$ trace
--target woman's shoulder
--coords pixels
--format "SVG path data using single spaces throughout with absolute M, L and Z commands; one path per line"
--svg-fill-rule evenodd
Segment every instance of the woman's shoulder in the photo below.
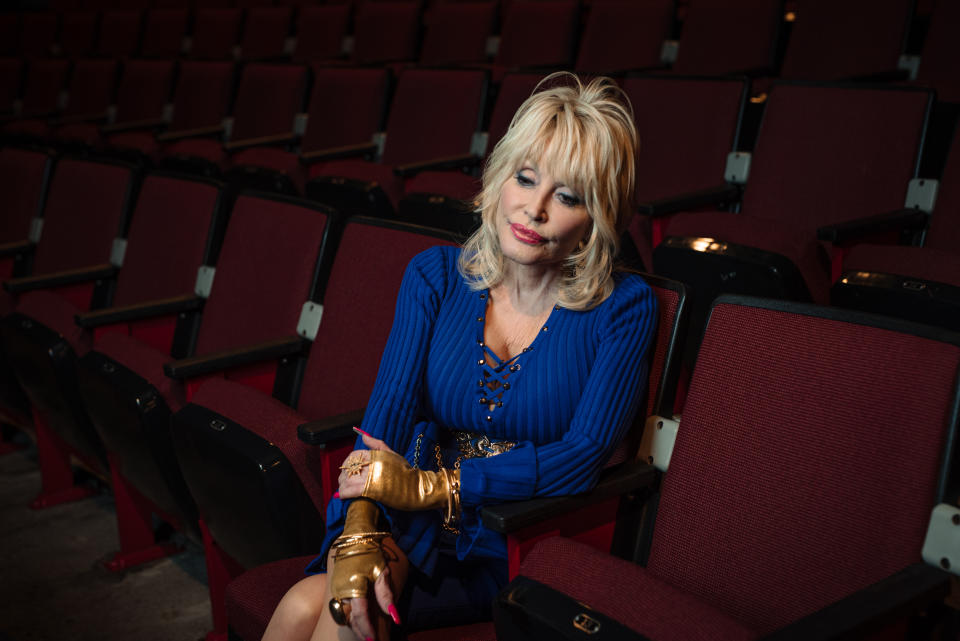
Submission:
M 611 294 L 602 305 L 608 309 L 621 311 L 632 310 L 656 309 L 656 297 L 650 285 L 643 276 L 634 272 L 618 271 L 613 274 L 614 288 Z
M 450 280 L 452 274 L 456 274 L 460 251 L 460 247 L 447 245 L 437 245 L 424 250 L 413 257 L 407 267 L 408 277 L 414 272 L 427 282 L 439 286 Z

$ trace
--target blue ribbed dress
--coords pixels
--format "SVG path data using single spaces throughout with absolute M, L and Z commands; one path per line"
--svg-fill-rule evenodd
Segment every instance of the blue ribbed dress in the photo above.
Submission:
M 433 448 L 443 427 L 487 434 L 493 439 L 518 442 L 512 450 L 492 457 L 466 459 L 461 462 L 461 499 L 463 513 L 455 548 L 458 558 L 506 558 L 505 537 L 483 527 L 479 519 L 480 506 L 538 496 L 563 495 L 586 491 L 593 486 L 602 467 L 628 429 L 647 382 L 648 354 L 657 323 L 656 297 L 641 276 L 617 273 L 613 295 L 589 312 L 555 308 L 532 344 L 513 360 L 500 364 L 482 343 L 488 292 L 470 290 L 457 268 L 460 248 L 436 247 L 417 255 L 406 269 L 398 297 L 394 322 L 361 427 L 413 463 L 420 434 L 420 469 L 436 469 Z M 407 512 L 387 510 L 396 542 L 414 566 L 430 576 L 436 563 L 441 511 Z M 324 572 L 326 551 L 341 532 L 348 502 L 330 499 L 323 553 L 307 566 L 308 573 Z M 497 380 L 498 388 L 492 391 L 490 380 Z

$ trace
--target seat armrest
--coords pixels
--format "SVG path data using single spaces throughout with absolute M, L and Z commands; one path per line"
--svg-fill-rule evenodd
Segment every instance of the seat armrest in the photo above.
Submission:
M 231 152 L 261 146 L 267 146 L 289 144 L 295 143 L 299 138 L 296 134 L 290 133 L 280 134 L 227 142 L 223 145 L 226 150 Z
M 707 188 L 675 196 L 639 204 L 638 209 L 641 214 L 653 217 L 663 216 L 683 211 L 696 209 L 710 205 L 718 205 L 739 201 L 742 193 L 742 187 L 731 184 L 725 184 L 714 187 Z
M 438 171 L 456 169 L 466 169 L 479 166 L 483 159 L 479 156 L 471 154 L 438 158 L 426 161 L 398 166 L 394 168 L 394 174 L 401 177 L 410 177 L 424 171 L 433 170 Z
M 40 289 L 58 287 L 96 280 L 114 277 L 118 270 L 115 266 L 108 264 L 101 264 L 92 266 L 63 271 L 50 274 L 31 276 L 8 280 L 3 283 L 4 288 L 11 293 L 20 293 Z
M 262 342 L 258 344 L 231 349 L 201 356 L 196 356 L 175 361 L 164 364 L 164 373 L 171 378 L 182 380 L 221 371 L 227 369 L 264 361 L 274 360 L 302 352 L 309 341 L 299 336 L 289 336 Z
M 899 572 L 761 638 L 765 641 L 813 641 L 844 638 L 860 638 L 867 633 L 922 609 L 924 605 L 941 600 L 950 593 L 950 579 L 946 572 L 922 563 L 917 563 L 909 566 Z
M 200 137 L 206 137 L 223 134 L 224 129 L 223 125 L 215 125 L 213 126 L 203 127 L 185 130 L 169 131 L 157 135 L 158 142 L 171 142 L 189 138 Z
M 359 144 L 349 145 L 306 152 L 300 155 L 300 161 L 305 164 L 310 164 L 323 161 L 347 158 L 361 157 L 365 155 L 374 155 L 379 147 L 376 143 L 369 142 Z
M 822 226 L 817 229 L 817 239 L 839 244 L 857 240 L 880 233 L 899 230 L 918 231 L 922 229 L 928 224 L 929 214 L 917 209 L 901 209 L 880 214 L 847 221 L 833 225 Z
M 61 126 L 70 124 L 103 121 L 107 119 L 106 111 L 101 113 L 83 114 L 70 115 L 52 119 L 49 123 L 53 126 Z
M 900 82 L 910 80 L 909 70 L 905 69 L 890 69 L 881 71 L 850 77 L 845 80 L 860 82 Z
M 352 430 L 353 426 L 359 425 L 364 415 L 364 408 L 301 424 L 298 428 L 298 436 L 300 440 L 310 445 L 324 447 L 330 442 L 356 436 Z
M 162 127 L 168 124 L 164 119 L 145 119 L 141 120 L 104 125 L 100 128 L 101 134 L 111 134 L 136 130 L 150 129 Z
M 50 111 L 48 112 L 26 113 L 17 114 L 11 112 L 0 115 L 0 123 L 5 124 L 11 122 L 18 121 L 39 119 L 42 120 L 48 120 L 56 117 L 57 113 L 56 111 Z
M 18 241 L 0 244 L 0 258 L 3 258 L 27 252 L 34 247 L 34 243 L 28 240 L 24 240 L 22 241 Z
M 618 496 L 654 485 L 658 478 L 658 471 L 651 465 L 638 461 L 629 461 L 603 470 L 596 486 L 588 492 L 581 494 L 568 496 L 536 498 L 524 501 L 518 501 L 483 507 L 481 511 L 481 519 L 484 526 L 498 532 L 506 534 L 580 508 L 586 506 L 594 505 L 606 499 Z
M 205 299 L 191 294 L 163 299 L 153 300 L 131 305 L 107 308 L 75 315 L 75 321 L 78 326 L 89 329 L 111 324 L 127 322 L 164 315 L 197 310 L 202 309 Z

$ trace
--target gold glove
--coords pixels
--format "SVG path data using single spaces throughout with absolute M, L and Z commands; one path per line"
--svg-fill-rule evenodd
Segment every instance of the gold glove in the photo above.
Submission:
M 460 471 L 443 469 L 435 472 L 416 469 L 410 466 L 403 457 L 393 452 L 384 450 L 371 450 L 367 479 L 362 496 L 378 501 L 392 508 L 409 511 L 417 511 L 438 508 L 446 509 L 445 521 L 448 526 L 458 519 L 460 508 Z
M 330 576 L 330 591 L 332 596 L 329 606 L 334 621 L 340 625 L 348 625 L 350 616 L 350 604 L 341 600 L 359 597 L 366 598 L 371 587 L 386 567 L 387 563 L 381 543 L 390 533 L 376 530 L 379 512 L 377 507 L 372 501 L 357 499 L 351 503 L 346 516 L 343 534 L 335 540 L 331 547 L 334 553 L 334 563 Z

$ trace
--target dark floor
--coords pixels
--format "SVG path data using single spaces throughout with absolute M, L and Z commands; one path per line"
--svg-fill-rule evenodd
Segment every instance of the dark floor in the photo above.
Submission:
M 0 641 L 56 640 L 89 641 L 135 640 L 140 641 L 193 641 L 202 639 L 211 626 L 202 549 L 191 541 L 182 541 L 186 547 L 184 553 L 117 574 L 104 570 L 99 562 L 110 557 L 118 546 L 112 496 L 105 493 L 84 500 L 37 511 L 29 509 L 28 502 L 40 491 L 40 475 L 35 451 L 25 438 L 19 437 L 27 449 L 0 456 Z

